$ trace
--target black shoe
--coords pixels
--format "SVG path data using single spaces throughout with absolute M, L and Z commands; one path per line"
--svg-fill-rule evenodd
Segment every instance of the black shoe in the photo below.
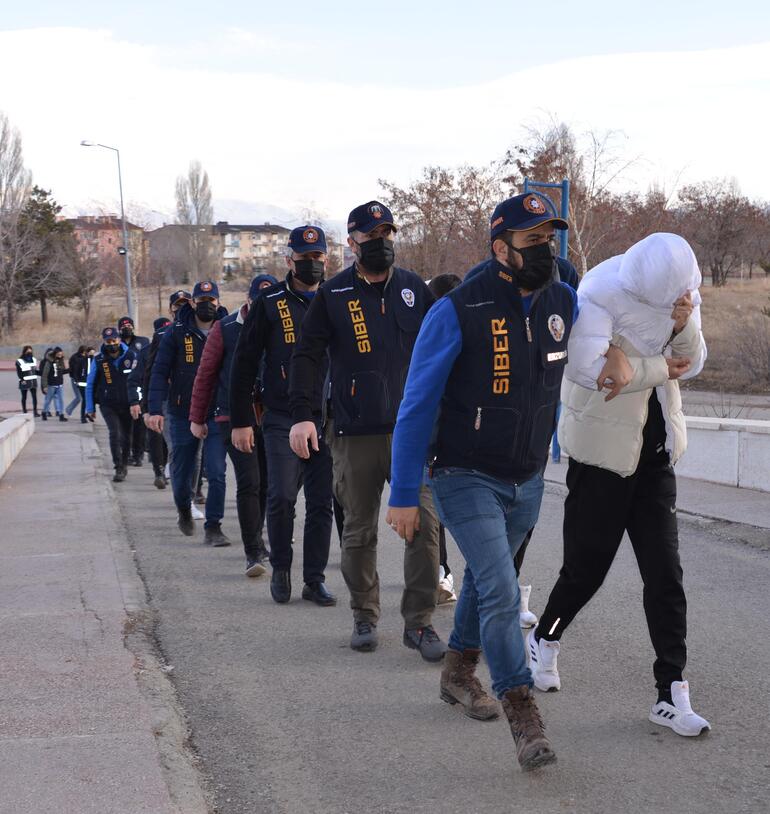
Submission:
M 231 542 L 227 536 L 222 532 L 220 524 L 204 527 L 204 544 L 216 547 L 221 547 L 230 546 Z
M 166 481 L 162 474 L 160 474 L 155 476 L 154 482 L 154 486 L 158 489 L 166 489 Z
M 84 417 L 80 419 L 81 424 L 85 424 L 88 423 L 86 418 Z
M 254 558 L 257 562 L 264 563 L 269 560 L 269 552 L 266 547 L 263 541 L 260 540 L 256 548 L 256 553 Z
M 133 457 L 131 461 L 131 465 L 135 467 L 141 467 L 143 466 L 143 462 L 142 457 Z
M 41 417 L 43 421 L 47 421 L 48 417 L 48 414 L 45 412 L 44 411 L 41 415 Z
M 281 570 L 275 569 L 271 578 L 270 592 L 273 599 L 276 603 L 282 604 L 289 603 L 291 596 L 291 583 L 290 572 L 287 570 Z
M 23 414 L 27 414 L 28 411 L 26 407 L 23 407 L 22 410 Z
M 177 523 L 178 527 L 183 534 L 187 536 L 193 536 L 195 530 L 194 521 L 192 517 L 190 507 L 186 507 L 183 509 L 178 509 L 178 519 Z
M 419 651 L 423 659 L 430 662 L 434 662 L 441 661 L 444 657 L 446 650 L 446 646 L 440 639 L 432 625 L 427 625 L 423 627 L 412 629 L 404 629 L 403 642 L 406 647 Z
M 125 481 L 127 472 L 121 467 L 116 467 L 114 475 L 112 479 L 113 482 L 121 482 Z
M 255 559 L 247 559 L 246 574 L 247 577 L 256 577 L 260 576 L 266 572 L 265 566 L 259 561 Z
M 69 420 L 63 413 L 61 414 L 59 414 L 58 417 L 60 422 L 65 422 Z
M 335 606 L 337 601 L 335 596 L 330 593 L 323 582 L 314 582 L 305 584 L 302 591 L 302 598 L 306 600 L 311 601 L 320 606 Z
M 90 415 L 85 416 L 90 423 L 94 423 L 95 419 L 95 418 Z

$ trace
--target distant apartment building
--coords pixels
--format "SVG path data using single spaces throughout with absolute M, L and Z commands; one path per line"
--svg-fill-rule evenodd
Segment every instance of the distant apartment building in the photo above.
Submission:
M 88 215 L 66 219 L 72 226 L 76 242 L 81 253 L 89 259 L 98 261 L 102 266 L 111 267 L 124 262 L 119 251 L 124 245 L 121 219 L 116 215 Z M 126 221 L 129 243 L 130 260 L 137 263 L 137 268 L 142 267 L 146 261 L 148 248 L 145 231 L 141 227 Z

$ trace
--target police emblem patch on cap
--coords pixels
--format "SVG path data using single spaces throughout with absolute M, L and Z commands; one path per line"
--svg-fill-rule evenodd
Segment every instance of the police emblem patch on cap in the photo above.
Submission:
M 373 218 L 378 219 L 382 218 L 383 216 L 382 208 L 377 204 L 372 204 L 369 208 L 369 212 Z
M 563 318 L 557 314 L 552 314 L 548 319 L 547 323 L 549 331 L 556 342 L 560 342 L 563 340 L 565 332 L 565 324 Z
M 318 233 L 315 229 L 306 229 L 302 235 L 303 241 L 306 243 L 313 243 L 317 242 L 319 238 Z
M 210 292 L 212 289 L 212 284 L 207 281 L 200 284 L 201 291 L 206 292 Z
M 180 291 L 177 292 L 176 295 L 178 298 L 184 297 L 185 292 L 180 290 Z
M 401 295 L 403 300 L 407 306 L 411 308 L 414 307 L 415 301 L 415 296 L 413 291 L 407 288 L 401 290 Z
M 537 215 L 546 214 L 546 209 L 544 203 L 535 195 L 529 195 L 523 200 L 522 204 L 527 211 Z

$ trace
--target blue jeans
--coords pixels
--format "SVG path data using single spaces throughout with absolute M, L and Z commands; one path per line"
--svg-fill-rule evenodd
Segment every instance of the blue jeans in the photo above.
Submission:
M 178 509 L 189 508 L 194 494 L 194 481 L 197 475 L 197 461 L 200 443 L 190 431 L 190 423 L 187 418 L 173 415 L 167 415 L 173 451 L 170 465 L 172 489 L 175 503 Z M 205 526 L 210 527 L 220 523 L 224 515 L 225 489 L 226 453 L 220 425 L 211 419 L 207 422 L 208 434 L 203 442 L 206 473 L 208 480 L 208 489 L 205 510 Z
M 81 393 L 81 389 L 76 381 L 72 378 L 71 384 L 74 395 L 73 399 L 64 410 L 69 417 L 75 409 L 81 403 L 81 398 L 85 393 L 84 389 Z
M 466 561 L 462 587 L 455 611 L 454 627 L 449 640 L 449 648 L 461 652 L 465 649 L 483 649 L 492 679 L 492 687 L 498 698 L 514 687 L 532 684 L 519 619 L 520 592 L 513 558 L 527 533 L 537 523 L 544 486 L 542 476 L 538 475 L 519 485 L 507 483 L 473 470 L 453 468 L 435 470 L 430 482 L 437 512 L 442 523 L 449 529 Z
M 63 387 L 62 385 L 49 385 L 46 393 L 43 408 L 43 412 L 48 412 L 52 401 L 54 401 L 56 413 L 58 415 L 62 415 L 64 411 L 62 391 Z

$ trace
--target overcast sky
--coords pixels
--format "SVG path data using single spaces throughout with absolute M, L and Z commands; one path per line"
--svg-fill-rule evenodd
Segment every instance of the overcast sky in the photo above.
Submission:
M 535 5 L 492 0 L 483 3 L 400 0 L 367 6 L 360 3 L 151 2 L 111 4 L 78 0 L 12 4 L 4 1 L 0 37 L 0 108 L 22 132 L 27 163 L 37 181 L 67 205 L 116 199 L 114 157 L 109 152 L 79 147 L 83 137 L 120 147 L 126 198 L 163 211 L 172 211 L 174 180 L 195 157 L 208 169 L 216 198 L 269 203 L 295 211 L 310 204 L 333 220 L 344 220 L 350 207 L 379 195 L 378 177 L 406 184 L 427 164 L 489 163 L 521 137 L 521 127 L 554 116 L 580 130 L 621 130 L 620 146 L 630 156 L 642 156 L 624 182 L 643 186 L 719 176 L 735 177 L 746 194 L 770 199 L 770 161 L 766 158 L 770 112 L 770 2 L 637 2 L 590 0 Z

